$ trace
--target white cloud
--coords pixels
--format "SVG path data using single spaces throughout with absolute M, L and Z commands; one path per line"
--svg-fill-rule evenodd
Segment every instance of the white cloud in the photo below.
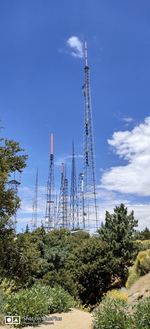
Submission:
M 124 193 L 134 194 L 140 196 L 150 196 L 150 117 L 147 117 L 144 122 L 136 127 L 130 131 L 118 131 L 113 134 L 112 139 L 108 140 L 108 143 L 119 157 L 127 161 L 127 165 L 123 165 L 110 168 L 102 175 L 101 182 L 101 187 L 102 187 L 108 190 Z
M 135 120 L 131 117 L 126 117 L 122 119 L 124 122 L 128 124 L 129 123 L 131 123 Z
M 67 40 L 67 44 L 71 49 L 72 50 L 71 55 L 75 57 L 82 58 L 83 58 L 84 53 L 83 48 L 83 44 L 81 40 L 76 36 L 72 36 Z
M 57 159 L 56 158 L 55 165 L 56 166 L 62 166 L 62 163 L 69 165 L 71 165 L 72 155 L 65 155 L 61 157 Z M 77 154 L 76 156 L 75 154 L 75 159 L 83 159 L 83 155 L 81 154 Z

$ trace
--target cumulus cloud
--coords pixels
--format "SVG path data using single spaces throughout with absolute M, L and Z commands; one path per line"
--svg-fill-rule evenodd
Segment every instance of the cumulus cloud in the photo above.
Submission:
M 72 36 L 67 40 L 67 44 L 71 49 L 71 55 L 78 58 L 83 58 L 84 53 L 83 48 L 83 44 L 81 40 L 76 36 Z
M 150 196 L 150 117 L 147 117 L 144 122 L 145 123 L 140 124 L 130 131 L 119 131 L 114 133 L 111 139 L 108 140 L 108 143 L 113 149 L 118 156 L 127 162 L 127 164 L 110 168 L 102 175 L 101 182 L 101 187 L 105 188 L 105 189 L 119 192 L 124 193 L 134 194 L 140 196 Z

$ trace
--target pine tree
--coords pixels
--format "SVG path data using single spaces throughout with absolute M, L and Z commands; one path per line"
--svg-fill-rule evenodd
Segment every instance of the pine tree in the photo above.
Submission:
M 123 284 L 125 283 L 128 271 L 128 268 L 132 263 L 133 258 L 135 250 L 134 243 L 133 243 L 135 228 L 138 224 L 138 221 L 134 218 L 134 214 L 133 210 L 129 215 L 127 209 L 124 204 L 122 204 L 115 208 L 113 214 L 110 214 L 108 211 L 106 212 L 105 223 L 99 230 L 100 238 L 104 241 L 106 241 L 110 249 L 113 253 L 115 259 L 116 265 L 116 276 L 121 279 L 121 283 Z

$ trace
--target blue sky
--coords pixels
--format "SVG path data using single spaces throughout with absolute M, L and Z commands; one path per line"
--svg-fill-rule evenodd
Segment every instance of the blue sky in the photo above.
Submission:
M 60 169 L 58 165 L 63 158 L 67 158 L 68 176 L 70 172 L 70 159 L 72 138 L 75 142 L 76 155 L 81 155 L 83 151 L 83 125 L 84 107 L 82 89 L 84 78 L 84 62 L 82 58 L 72 56 L 72 49 L 66 41 L 74 35 L 82 42 L 86 36 L 88 41 L 92 96 L 96 158 L 97 180 L 100 209 L 100 217 L 102 221 L 106 209 L 111 210 L 115 205 L 122 201 L 126 203 L 129 209 L 133 208 L 140 222 L 140 227 L 149 226 L 150 220 L 150 206 L 149 202 L 150 192 L 150 116 L 150 4 L 148 0 L 143 1 L 95 0 L 77 1 L 68 0 L 56 1 L 44 0 L 6 0 L 0 2 L 0 114 L 1 124 L 4 128 L 1 134 L 9 138 L 19 141 L 29 156 L 28 165 L 22 177 L 22 184 L 19 192 L 23 198 L 22 208 L 18 216 L 20 220 L 19 228 L 23 227 L 31 216 L 31 210 L 36 168 L 39 167 L 39 180 L 40 188 L 39 205 L 40 211 L 39 216 L 44 216 L 45 189 L 48 171 L 49 133 L 53 130 L 55 138 L 56 183 L 59 187 L 59 173 Z M 77 167 L 81 168 L 81 158 L 79 158 Z

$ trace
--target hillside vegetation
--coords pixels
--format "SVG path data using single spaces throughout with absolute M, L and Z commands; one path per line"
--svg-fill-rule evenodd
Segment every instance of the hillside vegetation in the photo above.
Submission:
M 128 277 L 129 268 L 135 269 L 137 275 L 136 279 L 149 271 L 149 250 L 145 251 L 144 248 L 149 245 L 143 240 L 149 236 L 148 229 L 141 233 L 142 242 L 139 242 L 140 238 L 140 232 L 135 232 L 138 222 L 134 217 L 134 212 L 129 213 L 124 203 L 115 207 L 113 214 L 106 211 L 105 222 L 99 230 L 97 236 L 91 236 L 87 233 L 80 230 L 73 234 L 69 230 L 65 229 L 54 230 L 47 233 L 43 227 L 37 229 L 33 232 L 29 232 L 28 226 L 25 233 L 16 233 L 13 228 L 12 223 L 12 219 L 20 205 L 20 201 L 15 192 L 8 183 L 14 173 L 21 172 L 26 165 L 27 158 L 17 142 L 2 139 L 0 149 L 0 264 L 0 318 L 2 322 L 5 314 L 10 315 L 21 315 L 21 326 L 25 326 L 30 316 L 30 324 L 37 324 L 41 322 L 44 316 L 50 313 L 66 311 L 73 307 L 87 308 L 92 310 L 100 304 L 99 312 L 107 315 L 111 314 L 111 307 L 115 307 L 117 313 L 121 322 L 127 326 L 130 321 L 124 312 L 126 300 L 118 301 L 118 296 L 115 292 L 115 297 L 117 301 L 114 306 L 112 305 L 113 293 L 106 296 L 107 292 L 113 289 L 119 289 L 125 286 L 126 281 L 135 281 Z M 99 328 L 96 323 L 95 328 Z

